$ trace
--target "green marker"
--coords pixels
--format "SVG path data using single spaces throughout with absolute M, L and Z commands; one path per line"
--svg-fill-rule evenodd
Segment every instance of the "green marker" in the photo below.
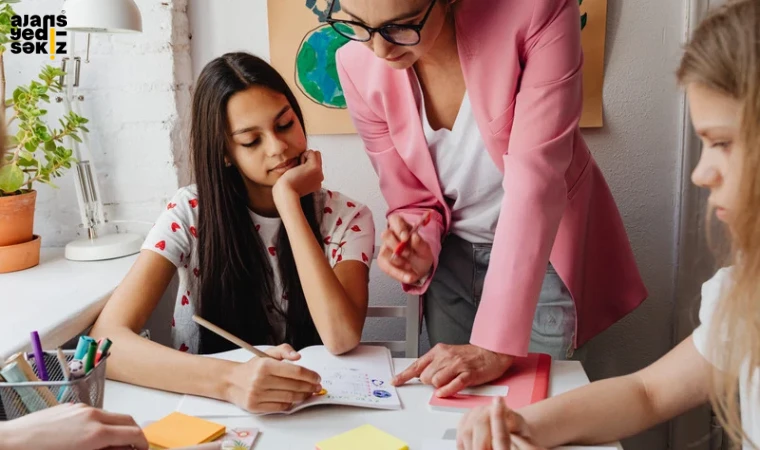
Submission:
M 97 350 L 97 344 L 94 340 L 89 343 L 87 352 L 85 357 L 84 364 L 84 371 L 87 375 L 94 366 L 95 359 Z

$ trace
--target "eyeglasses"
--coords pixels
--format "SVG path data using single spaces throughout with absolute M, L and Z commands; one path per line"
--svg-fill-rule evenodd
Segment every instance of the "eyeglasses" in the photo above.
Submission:
M 430 15 L 437 0 L 432 0 L 421 22 L 415 25 L 411 24 L 387 24 L 377 28 L 373 28 L 359 22 L 333 19 L 332 16 L 334 6 L 337 1 L 333 0 L 331 3 L 327 21 L 339 34 L 351 40 L 362 42 L 366 42 L 370 41 L 376 32 L 389 42 L 396 45 L 407 46 L 413 46 L 418 44 L 421 39 L 420 33 Z

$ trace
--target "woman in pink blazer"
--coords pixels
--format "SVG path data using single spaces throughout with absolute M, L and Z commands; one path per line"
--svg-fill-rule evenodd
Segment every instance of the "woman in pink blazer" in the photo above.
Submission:
M 407 292 L 425 294 L 424 311 L 433 349 L 395 379 L 397 385 L 415 377 L 438 388 L 437 395 L 448 396 L 468 386 L 489 382 L 504 373 L 515 357 L 541 351 L 557 358 L 570 357 L 577 348 L 637 307 L 647 296 L 613 197 L 578 128 L 582 107 L 582 57 L 578 0 L 342 0 L 333 3 L 328 20 L 338 32 L 353 40 L 338 51 L 336 63 L 349 111 L 380 181 L 381 190 L 390 208 L 378 266 L 402 283 Z M 410 233 L 425 212 L 432 212 L 431 222 Z M 400 256 L 392 257 L 397 244 L 408 239 L 410 243 Z

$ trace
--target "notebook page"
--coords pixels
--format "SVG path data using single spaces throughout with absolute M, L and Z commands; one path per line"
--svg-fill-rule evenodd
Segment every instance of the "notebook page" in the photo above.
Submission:
M 311 405 L 320 404 L 338 404 L 388 409 L 399 409 L 401 405 L 395 387 L 391 385 L 392 375 L 392 356 L 387 348 L 376 346 L 360 346 L 348 353 L 340 356 L 332 355 L 324 346 L 307 347 L 301 351 L 301 359 L 294 363 L 319 373 L 325 393 L 308 400 L 290 411 L 294 412 Z

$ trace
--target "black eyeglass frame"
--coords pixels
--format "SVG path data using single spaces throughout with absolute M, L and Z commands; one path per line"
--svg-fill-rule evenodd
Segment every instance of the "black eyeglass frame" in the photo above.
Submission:
M 334 0 L 331 3 L 326 22 L 330 24 L 335 31 L 350 40 L 361 42 L 367 42 L 371 40 L 375 33 L 379 33 L 385 40 L 395 45 L 404 46 L 416 46 L 421 40 L 421 31 L 426 23 L 432 11 L 435 4 L 438 0 L 432 0 L 421 22 L 417 24 L 386 24 L 378 28 L 373 28 L 359 22 L 343 20 L 336 20 L 331 17 L 334 9 L 334 5 L 338 1 Z M 389 29 L 406 30 L 411 30 L 415 32 L 417 36 L 416 42 L 412 43 L 399 43 L 390 37 Z M 363 28 L 370 36 L 366 39 L 359 39 L 354 36 L 348 36 L 336 26 L 337 24 L 351 25 Z

